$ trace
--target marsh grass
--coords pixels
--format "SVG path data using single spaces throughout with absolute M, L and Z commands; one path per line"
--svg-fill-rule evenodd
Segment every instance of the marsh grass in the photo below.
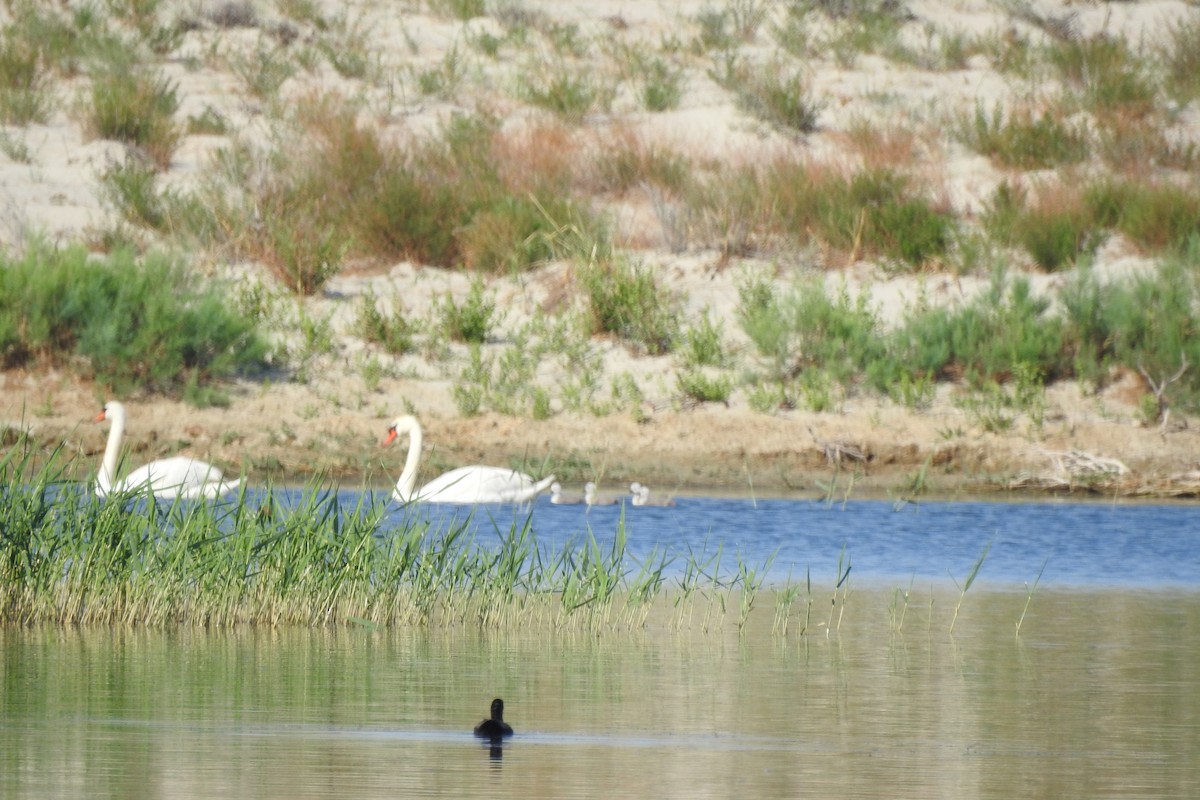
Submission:
M 0 457 L 0 620 L 12 624 L 229 627 L 239 625 L 334 625 L 581 629 L 640 628 L 666 584 L 665 571 L 674 557 L 655 549 L 642 561 L 629 556 L 624 519 L 618 521 L 610 544 L 603 544 L 589 531 L 554 549 L 538 541 L 529 516 L 506 523 L 458 517 L 440 521 L 415 506 L 398 508 L 364 491 L 351 500 L 319 478 L 299 492 L 277 493 L 270 487 L 253 499 L 246 490 L 222 503 L 155 503 L 134 495 L 99 499 L 73 477 L 61 450 L 34 464 L 39 451 L 24 439 Z M 695 556 L 687 569 L 709 600 L 704 625 L 712 629 L 724 623 L 726 593 L 740 590 L 738 626 L 744 626 L 769 565 L 738 562 L 728 574 L 721 572 L 719 554 Z

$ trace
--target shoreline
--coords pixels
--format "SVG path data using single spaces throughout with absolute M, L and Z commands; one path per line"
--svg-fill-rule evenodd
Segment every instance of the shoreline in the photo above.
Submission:
M 1186 500 L 1200 497 L 1196 434 L 1190 427 L 1160 432 L 1114 416 L 1092 418 L 1071 412 L 1073 392 L 1062 386 L 1036 439 L 1022 426 L 1002 435 L 971 430 L 952 405 L 942 402 L 925 412 L 915 412 L 866 398 L 840 413 L 787 412 L 773 416 L 712 404 L 688 410 L 658 410 L 640 422 L 627 413 L 598 417 L 562 413 L 543 421 L 487 413 L 470 417 L 439 412 L 428 398 L 416 404 L 427 381 L 399 380 L 376 391 L 360 409 L 348 409 L 318 385 L 238 383 L 228 407 L 199 409 L 163 397 L 129 398 L 130 420 L 123 447 L 128 467 L 176 454 L 212 461 L 232 477 L 243 477 L 251 484 L 301 484 L 315 476 L 342 483 L 353 481 L 383 488 L 395 481 L 405 460 L 406 444 L 381 447 L 390 419 L 409 406 L 421 420 L 426 434 L 420 473 L 425 480 L 454 467 L 477 463 L 510 466 L 538 476 L 553 473 L 568 490 L 591 479 L 610 491 L 640 480 L 662 495 L 909 499 L 1029 499 L 1066 496 L 1079 499 Z M 58 446 L 80 480 L 95 472 L 108 435 L 108 425 L 92 422 L 101 403 L 95 385 L 60 375 L 5 375 L 0 380 L 0 424 L 8 448 L 25 429 L 44 458 Z

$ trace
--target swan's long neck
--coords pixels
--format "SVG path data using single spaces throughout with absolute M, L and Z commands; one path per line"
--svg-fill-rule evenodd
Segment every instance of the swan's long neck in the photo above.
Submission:
M 119 450 L 125 426 L 125 415 L 122 410 L 111 409 L 106 412 L 105 418 L 110 420 L 110 429 L 103 458 L 97 478 L 97 488 L 100 493 L 106 495 L 111 492 L 115 479 Z
M 421 427 L 413 421 L 405 426 L 409 439 L 409 447 L 404 467 L 394 491 L 394 496 L 397 501 L 407 503 L 414 499 L 416 479 L 423 442 Z M 397 433 L 405 432 L 397 429 Z

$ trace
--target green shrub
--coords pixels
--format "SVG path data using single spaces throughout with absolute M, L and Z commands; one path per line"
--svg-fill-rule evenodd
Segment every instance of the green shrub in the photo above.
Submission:
M 218 379 L 262 367 L 268 351 L 251 320 L 230 309 L 231 303 L 214 287 L 201 286 L 178 263 L 156 254 L 138 262 L 128 253 L 117 253 L 104 260 L 90 258 L 82 248 L 57 251 L 37 245 L 21 260 L 4 263 L 0 269 L 0 359 L 5 367 L 42 363 L 74 368 L 120 395 L 139 388 L 175 394 L 210 385 Z
M 485 297 L 483 282 L 477 278 L 472 281 L 468 295 L 460 306 L 448 294 L 439 305 L 439 310 L 442 316 L 442 327 L 446 334 L 453 340 L 475 344 L 484 344 L 490 335 L 496 316 L 495 303 L 489 298 Z
M 377 299 L 373 292 L 367 291 L 362 295 L 355 322 L 355 330 L 364 340 L 378 344 L 387 352 L 396 355 L 407 353 L 413 349 L 413 328 L 398 309 L 388 316 L 379 310 Z
M 719 320 L 714 322 L 707 307 L 697 323 L 688 327 L 683 336 L 684 345 L 682 349 L 683 362 L 686 367 L 698 367 L 705 366 L 720 367 L 725 366 L 728 359 L 722 342 L 723 334 L 723 323 Z
M 1154 274 L 1103 285 L 1090 271 L 1082 271 L 1061 293 L 1065 322 L 1065 337 L 1077 354 L 1076 365 L 1080 377 L 1102 383 L 1113 366 L 1122 365 L 1131 370 L 1144 370 L 1159 382 L 1176 373 L 1185 362 L 1191 366 L 1168 389 L 1168 398 L 1193 410 L 1200 406 L 1200 323 L 1200 286 L 1196 285 L 1200 263 L 1200 237 L 1194 237 L 1182 251 L 1164 262 Z
M 798 286 L 782 297 L 777 296 L 770 284 L 760 280 L 748 282 L 739 287 L 738 320 L 760 354 L 769 361 L 772 379 L 785 382 L 814 367 L 845 385 L 867 364 L 879 357 L 883 345 L 878 333 L 878 320 L 868 306 L 865 292 L 853 301 L 845 291 L 831 300 L 821 282 L 811 282 Z
M 732 381 L 727 375 L 713 375 L 696 368 L 689 368 L 677 374 L 676 382 L 678 391 L 686 398 L 697 403 L 717 402 L 727 404 L 733 387 Z
M 659 286 L 649 268 L 618 260 L 595 262 L 580 269 L 578 274 L 588 298 L 595 332 L 612 333 L 629 342 L 641 345 L 650 355 L 660 355 L 670 352 L 678 342 L 680 310 L 678 299 Z
M 998 276 L 989 290 L 962 308 L 939 308 L 918 313 L 886 337 L 887 356 L 875 359 L 868 369 L 868 376 L 877 389 L 884 392 L 904 374 L 920 379 L 932 377 L 938 380 L 964 378 L 979 386 L 989 381 L 1001 383 L 1009 381 L 1018 369 L 1034 368 L 1046 382 L 1069 377 L 1073 366 L 1062 319 L 1048 313 L 1050 300 L 1033 294 L 1028 281 L 1022 278 L 1009 282 Z

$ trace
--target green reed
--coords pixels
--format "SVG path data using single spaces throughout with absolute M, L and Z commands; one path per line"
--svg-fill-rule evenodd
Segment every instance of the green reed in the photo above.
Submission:
M 538 543 L 530 517 L 478 526 L 473 515 L 434 522 L 416 506 L 400 510 L 364 491 L 352 502 L 318 478 L 285 503 L 269 485 L 258 499 L 245 491 L 220 503 L 156 502 L 134 495 L 96 498 L 88 483 L 75 480 L 62 453 L 41 454 L 21 440 L 0 459 L 0 624 L 124 625 L 221 627 L 239 625 L 477 626 L 483 628 L 539 625 L 549 628 L 644 627 L 651 607 L 664 591 L 666 569 L 676 558 L 657 549 L 640 561 L 628 553 L 625 519 L 620 519 L 611 545 L 602 545 L 591 532 L 554 550 Z M 708 599 L 705 629 L 719 626 L 727 592 L 741 588 L 739 627 L 744 625 L 770 564 L 748 565 L 739 557 L 730 574 L 722 573 L 722 549 L 690 554 L 683 570 L 684 601 L 690 605 L 696 588 Z
M 1015 636 L 1019 638 L 1022 625 L 1031 604 L 1033 597 L 1037 590 L 1041 578 L 1048 563 L 1048 557 L 1043 563 L 1032 585 L 1026 583 L 1026 599 L 1020 616 L 1015 625 Z
M 955 606 L 952 619 L 950 624 L 949 631 L 952 635 L 956 623 L 963 600 L 967 592 L 977 576 L 990 550 L 991 542 L 989 541 L 985 546 L 983 550 L 968 574 L 963 584 L 959 585 L 956 578 L 954 580 L 955 584 L 960 590 L 959 598 Z

